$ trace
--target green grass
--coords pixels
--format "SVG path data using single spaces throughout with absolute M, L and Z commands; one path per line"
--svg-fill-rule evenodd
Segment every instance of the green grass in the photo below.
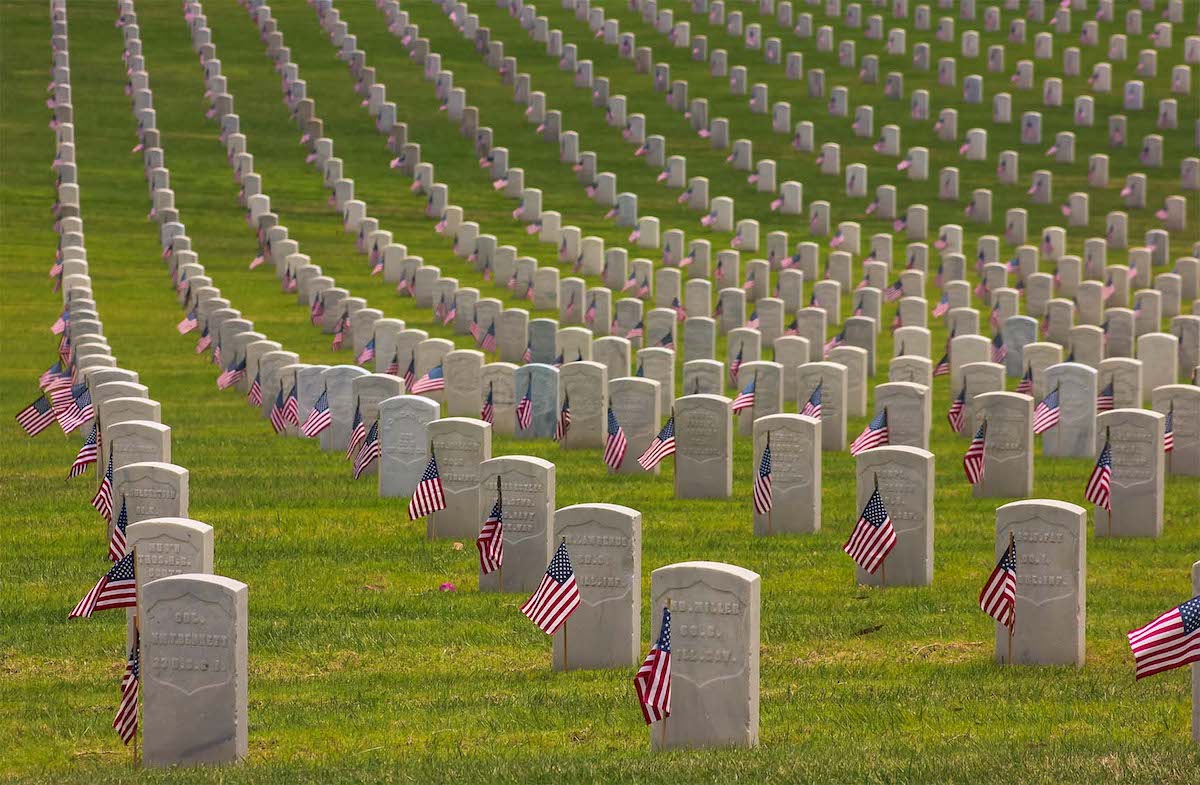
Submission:
M 1190 680 L 1179 671 L 1135 685 L 1124 633 L 1185 597 L 1196 548 L 1197 481 L 1168 477 L 1165 536 L 1156 541 L 1091 539 L 1088 544 L 1088 656 L 1085 668 L 998 668 L 991 659 L 991 624 L 974 602 L 991 562 L 994 500 L 972 499 L 958 466 L 964 443 L 946 427 L 947 384 L 935 384 L 933 450 L 937 456 L 936 578 L 931 588 L 878 591 L 858 587 L 840 546 L 855 518 L 853 463 L 847 454 L 824 454 L 824 527 L 820 535 L 763 539 L 750 534 L 751 444 L 736 440 L 734 500 L 674 502 L 670 468 L 659 477 L 608 478 L 595 452 L 559 452 L 554 445 L 495 439 L 494 454 L 533 453 L 557 463 L 558 505 L 610 500 L 641 510 L 645 519 L 643 592 L 652 568 L 687 559 L 727 560 L 763 575 L 761 747 L 651 755 L 626 671 L 551 673 L 549 642 L 516 612 L 522 597 L 477 594 L 474 549 L 426 541 L 397 500 L 378 499 L 370 483 L 352 483 L 344 461 L 309 444 L 266 438 L 268 426 L 233 395 L 216 393 L 212 371 L 172 329 L 180 316 L 160 257 L 134 141 L 112 2 L 77 0 L 70 5 L 72 73 L 84 218 L 94 291 L 110 342 L 122 366 L 137 370 L 172 427 L 174 460 L 191 472 L 191 515 L 216 529 L 216 570 L 250 585 L 250 757 L 241 767 L 136 775 L 111 728 L 125 632 L 115 613 L 68 624 L 65 614 L 104 568 L 102 524 L 87 504 L 92 480 L 64 480 L 78 443 L 52 431 L 29 441 L 10 418 L 3 423 L 0 558 L 0 779 L 18 782 L 648 782 L 747 781 L 892 782 L 1191 782 L 1200 759 L 1189 739 Z M 31 400 L 55 343 L 45 331 L 61 307 L 44 274 L 52 256 L 52 133 L 44 127 L 48 27 L 44 3 L 0 2 L 3 269 L 7 291 L 0 314 L 1 389 L 12 413 Z M 204 120 L 201 75 L 177 4 L 141 2 L 138 16 L 177 204 L 208 274 L 257 329 L 312 363 L 335 361 L 328 343 L 264 272 L 245 269 L 255 252 L 213 124 Z M 357 295 L 436 336 L 454 337 L 369 275 L 302 153 L 256 30 L 234 0 L 211 0 L 204 6 L 265 191 L 302 250 Z M 510 305 L 524 305 L 480 281 L 432 229 L 352 91 L 352 81 L 306 4 L 279 2 L 274 14 L 360 197 L 410 251 Z M 551 265 L 553 250 L 530 241 L 477 166 L 471 147 L 436 110 L 436 99 L 370 2 L 342 0 L 342 13 L 454 202 L 501 240 Z M 551 145 L 539 144 L 511 96 L 431 3 L 405 5 L 526 177 L 569 222 L 616 245 L 625 239 L 587 199 Z M 683 210 L 563 72 L 494 2 L 471 6 L 600 161 L 641 198 L 640 211 L 698 237 L 698 215 Z M 766 203 L 651 92 L 650 81 L 593 39 L 584 25 L 549 1 L 540 9 L 648 120 L 713 188 L 738 199 L 739 211 L 807 240 L 802 223 L 766 213 Z M 798 156 L 682 50 L 672 50 L 620 3 L 605 9 L 702 95 L 788 177 L 805 181 L 806 199 L 831 198 L 835 220 L 860 219 L 863 206 L 840 197 L 841 178 L 817 178 L 810 156 Z M 867 140 L 852 140 L 792 83 L 675 3 L 676 12 L 771 87 L 771 99 L 796 101 L 792 119 L 813 118 L 819 140 L 838 139 L 844 162 L 873 161 Z M 852 87 L 852 104 L 875 103 L 877 124 L 901 122 L 906 146 L 928 144 L 936 166 L 960 165 L 964 189 L 991 182 L 991 163 L 970 165 L 905 119 L 908 104 L 884 105 L 876 88 Z M 1038 461 L 1036 495 L 1081 503 L 1089 460 Z M 900 182 L 886 166 L 880 172 L 901 185 L 901 204 L 929 203 L 931 227 L 961 221 L 961 203 L 937 203 L 931 184 Z M 1152 177 L 1151 206 L 1174 188 L 1188 134 L 1167 134 L 1167 168 Z M 1054 165 L 1056 202 L 1030 213 L 1030 230 L 1061 221 L 1056 207 L 1085 169 Z M 989 107 L 960 106 L 960 129 L 989 126 Z M 1116 204 L 1116 187 L 1091 193 L 1093 222 Z M 992 233 L 999 233 L 1002 206 L 1021 203 L 1023 187 L 999 190 Z M 1114 155 L 1112 182 L 1139 168 L 1132 152 Z M 1154 224 L 1146 210 L 1131 216 L 1131 239 Z M 1150 119 L 1130 115 L 1130 140 L 1152 131 Z M 1079 135 L 1080 160 L 1102 138 L 1099 130 Z M 1160 69 L 1183 58 L 1181 28 Z M 1046 112 L 1050 128 L 1065 127 L 1070 107 Z M 805 46 L 807 68 L 831 66 Z M 1010 68 L 1032 48 L 1007 47 Z M 1012 143 L 993 130 L 992 156 Z M 987 75 L 988 95 L 1006 83 L 1003 75 Z M 1150 84 L 1151 102 L 1165 96 L 1162 78 Z M 832 72 L 828 84 L 853 84 L 852 75 Z M 883 331 L 878 354 L 891 356 L 891 335 Z M 1038 100 L 1017 95 L 1014 114 Z M 887 227 L 867 219 L 863 236 Z M 1074 246 L 1094 232 L 1071 231 Z M 907 90 L 926 85 L 910 72 Z M 967 226 L 969 249 L 981 227 Z

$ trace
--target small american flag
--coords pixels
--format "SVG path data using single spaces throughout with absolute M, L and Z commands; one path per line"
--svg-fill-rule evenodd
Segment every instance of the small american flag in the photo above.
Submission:
M 1015 391 L 1021 394 L 1031 395 L 1033 391 L 1033 375 L 1032 366 L 1028 366 L 1022 379 L 1018 384 Z
M 435 455 L 431 455 L 430 460 L 412 496 L 408 509 L 409 520 L 416 520 L 429 514 L 446 508 L 446 503 L 442 481 L 439 474 Z
M 343 347 L 347 329 L 349 325 L 349 316 L 348 312 L 343 312 L 336 322 L 334 328 L 334 335 L 331 344 L 331 350 L 338 351 Z
M 764 515 L 772 510 L 773 504 L 772 481 L 771 475 L 772 469 L 772 459 L 768 434 L 768 442 L 762 454 L 753 485 L 753 499 L 755 511 L 760 515 Z
M 482 407 L 480 419 L 490 424 L 494 422 L 494 395 L 492 383 L 489 383 L 488 393 Z
M 761 322 L 761 320 L 757 313 L 757 309 L 754 308 L 747 322 L 746 327 L 750 329 L 759 329 Z
M 650 724 L 668 717 L 671 712 L 671 616 L 669 608 L 664 607 L 660 633 L 656 642 L 647 655 L 634 679 L 634 685 L 646 724 Z
M 452 322 L 457 318 L 457 308 L 455 303 L 452 300 L 448 305 L 444 306 L 441 317 L 443 326 L 449 325 Z
M 627 332 L 625 336 L 628 340 L 633 341 L 638 338 L 642 338 L 644 334 L 644 325 L 643 320 L 639 320 L 637 324 Z
M 884 302 L 893 302 L 899 300 L 903 297 L 903 288 L 901 283 L 899 280 L 887 287 L 884 291 Z
M 681 303 L 679 297 L 674 297 L 671 306 L 674 311 L 675 311 L 678 321 L 682 321 L 688 319 L 687 311 Z
M 112 521 L 112 491 L 114 470 L 113 465 L 113 454 L 110 446 L 106 470 L 99 487 L 90 503 L 108 523 Z
M 136 628 L 133 645 L 129 653 L 121 682 L 121 699 L 112 725 L 127 746 L 134 738 L 138 727 L 138 702 L 140 679 L 140 635 Z
M 897 538 L 892 522 L 876 486 L 872 494 L 843 550 L 865 571 L 871 574 L 875 573 L 896 544 Z
M 288 407 L 293 399 L 289 398 L 287 403 L 285 403 L 282 384 L 281 384 L 275 400 L 269 413 L 269 419 L 276 434 L 282 433 L 286 428 L 288 424 Z
M 332 417 L 328 401 L 328 392 L 326 388 L 317 399 L 312 410 L 301 427 L 301 434 L 308 438 L 314 438 L 331 425 Z
M 935 367 L 932 375 L 935 377 L 947 375 L 950 375 L 951 369 L 949 354 L 944 354 Z
M 354 466 L 354 479 L 358 479 L 369 466 L 381 456 L 381 444 L 379 440 L 379 426 L 377 420 L 369 430 L 355 459 Z
M 559 546 L 548 567 L 542 582 L 534 593 L 521 607 L 521 612 L 546 634 L 553 635 L 580 605 L 580 595 L 564 540 Z
M 982 610 L 1002 625 L 1012 628 L 1015 618 L 1016 570 L 1015 541 L 1011 541 L 992 572 L 981 592 L 979 602 Z
M 564 391 L 564 399 L 557 422 L 554 436 L 554 440 L 561 443 L 565 440 L 571 424 L 571 416 L 569 395 Z
M 195 353 L 200 354 L 207 350 L 211 344 L 211 337 L 207 325 L 203 329 L 195 347 Z
M 572 294 L 569 301 L 564 310 L 564 320 L 569 320 L 573 315 L 576 309 L 576 303 L 574 294 Z
M 1059 387 L 1057 386 L 1035 407 L 1033 429 L 1034 434 L 1041 434 L 1058 424 L 1060 416 L 1059 405 Z
M 627 439 L 610 404 L 608 408 L 607 421 L 607 439 L 603 459 L 606 465 L 613 471 L 617 471 L 623 463 L 627 448 Z
M 69 433 L 95 417 L 94 405 L 90 391 L 85 384 L 78 384 L 73 389 L 74 400 L 71 405 L 62 412 L 59 417 L 60 426 L 65 433 Z
M 1164 452 L 1171 453 L 1174 448 L 1174 438 L 1173 427 L 1174 411 L 1172 402 L 1165 420 L 1164 437 Z
M 672 415 L 656 437 L 637 460 L 644 470 L 650 471 L 665 458 L 675 453 L 676 445 L 674 416 Z
M 74 478 L 84 474 L 88 466 L 97 462 L 99 449 L 98 444 L 98 425 L 94 423 L 85 441 L 74 460 L 69 472 L 68 478 Z
M 565 360 L 563 352 L 560 351 L 553 363 L 556 368 L 560 368 L 564 364 Z
M 412 394 L 417 395 L 435 391 L 444 390 L 445 386 L 445 381 L 442 363 L 439 363 L 414 383 L 411 390 Z
M 939 318 L 945 315 L 950 309 L 950 305 L 947 294 L 943 294 L 939 301 L 932 312 L 933 317 Z
M 311 306 L 310 313 L 310 321 L 314 326 L 319 324 L 323 317 L 325 312 L 325 308 L 323 298 L 318 295 L 314 300 Z
M 235 360 L 220 374 L 217 380 L 217 386 L 219 390 L 224 390 L 238 383 L 245 377 L 247 364 L 244 358 L 240 362 Z
M 1112 471 L 1112 458 L 1110 442 L 1106 437 L 1106 441 L 1088 481 L 1085 491 L 1085 498 L 1111 514 L 1111 498 L 1110 491 Z
M 178 332 L 182 335 L 190 332 L 198 326 L 198 319 L 195 310 L 190 310 L 187 314 L 184 319 L 179 322 L 176 327 Z
M 367 433 L 367 429 L 361 413 L 360 401 L 356 399 L 356 406 L 352 423 L 352 429 L 348 439 L 345 457 L 348 460 L 356 456 L 359 449 L 362 445 L 366 438 Z
M 824 345 L 823 352 L 823 356 L 827 358 L 832 350 L 844 344 L 845 340 L 845 332 L 844 330 L 832 338 Z
M 593 296 L 590 301 L 584 315 L 584 323 L 590 326 L 594 323 L 597 313 L 597 305 L 596 300 Z
M 95 611 L 131 607 L 136 607 L 136 599 L 137 595 L 134 559 L 134 553 L 130 552 L 114 564 L 69 614 L 69 618 L 89 618 Z
M 114 524 L 110 538 L 108 554 L 110 561 L 118 561 L 125 556 L 127 549 L 126 532 L 128 524 L 127 502 L 123 496 L 120 512 Z
M 867 450 L 883 445 L 888 444 L 889 432 L 887 413 L 887 408 L 881 410 L 853 442 L 850 447 L 850 455 L 855 456 Z
M 748 292 L 752 291 L 755 286 L 755 275 L 753 270 L 751 270 L 742 285 L 742 289 Z
M 368 340 L 362 351 L 358 355 L 357 360 L 358 364 L 365 365 L 375 359 L 376 344 L 374 336 Z
M 411 392 L 416 377 L 415 372 L 415 351 L 410 357 L 410 362 L 403 376 L 403 380 L 406 391 Z
M 480 570 L 482 574 L 489 574 L 502 567 L 503 557 L 503 536 L 504 528 L 503 524 L 502 499 L 498 497 L 482 527 L 476 542 L 480 560 Z
M 1147 625 L 1129 632 L 1127 636 L 1135 658 L 1136 678 L 1140 679 L 1162 672 L 1200 661 L 1200 595 L 1160 615 Z
M 965 425 L 965 385 L 952 403 L 948 411 L 947 416 L 948 421 L 955 433 L 961 433 Z
M 257 406 L 261 406 L 262 402 L 261 383 L 261 373 L 256 370 L 256 375 L 247 394 L 247 399 L 250 404 Z
M 808 400 L 805 404 L 800 414 L 804 416 L 808 416 L 817 419 L 821 419 L 822 408 L 823 378 L 814 389 Z
M 531 379 L 527 385 L 527 389 L 522 399 L 518 404 L 516 408 L 516 419 L 519 430 L 526 430 L 531 426 L 532 418 Z
M 1114 386 L 1111 380 L 1101 391 L 1097 397 L 1096 402 L 1096 409 L 1098 413 L 1109 411 L 1114 408 Z
M 532 347 L 531 343 L 527 342 L 527 346 L 523 353 L 522 358 L 522 363 L 529 363 L 532 358 Z
M 16 420 L 25 432 L 31 437 L 37 436 L 56 421 L 55 413 L 50 400 L 43 395 L 17 414 Z
M 975 486 L 982 480 L 984 473 L 984 458 L 987 423 L 985 419 L 973 438 L 963 459 L 963 467 L 968 483 Z
M 993 336 L 991 343 L 991 361 L 994 363 L 1003 363 L 1007 356 L 1007 348 L 1005 345 L 1001 334 L 997 334 Z
M 734 400 L 732 406 L 732 410 L 734 414 L 738 414 L 744 410 L 748 409 L 752 410 L 755 404 L 756 382 L 756 374 L 750 382 L 739 394 Z
M 394 376 L 400 376 L 400 369 L 398 353 L 398 349 L 394 351 L 393 359 L 389 363 L 385 371 L 386 374 Z
M 731 384 L 736 385 L 739 370 L 743 362 L 743 345 L 739 343 L 739 347 L 736 355 L 730 364 L 729 373 Z
M 69 309 L 64 309 L 54 324 L 52 325 L 51 330 L 52 334 L 57 335 L 63 334 L 69 321 Z
M 496 330 L 494 321 L 483 333 L 479 340 L 479 348 L 486 353 L 490 353 L 495 352 L 497 347 Z

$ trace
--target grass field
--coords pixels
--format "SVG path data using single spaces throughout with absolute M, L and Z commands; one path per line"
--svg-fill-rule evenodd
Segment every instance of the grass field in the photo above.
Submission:
M 105 568 L 103 523 L 88 506 L 93 478 L 64 479 L 79 443 L 54 429 L 31 441 L 4 419 L 0 493 L 0 780 L 35 783 L 172 782 L 867 782 L 1196 783 L 1200 752 L 1190 740 L 1190 680 L 1181 670 L 1135 684 L 1125 633 L 1188 596 L 1190 565 L 1200 557 L 1197 480 L 1167 477 L 1165 536 L 1155 541 L 1088 539 L 1088 660 L 1085 668 L 1001 668 L 991 661 L 992 622 L 976 608 L 978 590 L 991 569 L 995 500 L 974 500 L 959 467 L 965 442 L 947 427 L 948 382 L 936 380 L 932 448 L 937 457 L 935 581 L 931 588 L 872 590 L 855 586 L 852 565 L 839 548 L 856 518 L 852 459 L 845 453 L 824 454 L 824 528 L 819 535 L 764 539 L 750 535 L 751 444 L 737 439 L 733 500 L 675 502 L 670 467 L 659 477 L 609 478 L 597 452 L 560 452 L 553 443 L 494 440 L 494 454 L 533 454 L 557 463 L 557 505 L 615 501 L 644 515 L 643 594 L 652 568 L 695 558 L 735 563 L 762 575 L 761 745 L 757 749 L 651 753 L 630 683 L 634 671 L 551 673 L 549 642 L 516 611 L 524 597 L 478 594 L 474 548 L 426 540 L 398 500 L 378 499 L 372 482 L 354 483 L 342 457 L 295 440 L 268 438 L 270 427 L 234 394 L 216 391 L 213 371 L 173 329 L 181 316 L 162 261 L 135 142 L 113 2 L 73 0 L 69 5 L 73 92 L 88 260 L 106 335 L 121 366 L 138 371 L 172 430 L 173 461 L 191 472 L 191 515 L 216 529 L 216 571 L 250 585 L 250 755 L 243 765 L 215 771 L 137 772 L 110 726 L 123 660 L 124 624 L 112 613 L 68 623 L 66 613 Z M 55 341 L 46 330 L 62 307 L 45 274 L 52 260 L 53 140 L 44 106 L 49 30 L 45 2 L 0 0 L 0 244 L 6 292 L 0 313 L 0 390 L 12 414 L 36 397 L 37 376 L 53 359 Z M 215 125 L 204 118 L 203 82 L 178 3 L 141 1 L 136 9 L 179 214 L 209 275 L 257 329 L 310 362 L 347 362 L 264 270 L 246 270 L 258 247 L 245 223 Z M 373 307 L 467 346 L 370 274 L 304 157 L 256 28 L 236 0 L 209 0 L 204 6 L 249 146 L 274 208 L 304 253 Z M 432 228 L 352 90 L 353 82 L 307 3 L 273 3 L 274 15 L 360 198 L 411 253 L 516 308 L 528 303 L 480 280 Z M 345 0 L 337 5 L 450 198 L 502 242 L 554 265 L 553 248 L 532 242 L 488 179 L 372 2 Z M 626 238 L 580 188 L 552 145 L 540 144 L 512 96 L 431 2 L 403 3 L 527 180 L 565 220 L 618 246 Z M 494 2 L 471 5 L 590 151 L 640 198 L 639 212 L 700 237 L 698 214 L 684 210 L 550 57 Z M 638 74 L 555 2 L 538 8 L 630 103 L 717 195 L 735 196 L 740 214 L 808 240 L 805 222 L 782 217 L 676 115 Z M 842 178 L 818 178 L 812 155 L 800 155 L 684 50 L 672 50 L 637 14 L 616 3 L 605 10 L 710 103 L 710 115 L 731 117 L 733 137 L 753 138 L 756 156 L 779 160 L 780 178 L 804 180 L 806 201 L 829 197 L 837 220 L 864 220 L 864 237 L 890 228 L 841 195 Z M 819 141 L 837 139 L 845 163 L 864 160 L 901 188 L 901 204 L 929 203 L 931 227 L 962 221 L 963 202 L 937 202 L 934 183 L 908 183 L 802 90 L 680 3 L 674 12 L 771 88 L 771 100 L 793 100 L 793 120 L 813 119 Z M 1001 193 L 991 226 L 965 225 L 968 249 L 980 233 L 1001 233 L 1004 207 L 1022 203 L 1025 185 L 997 188 L 992 163 L 967 164 L 876 87 L 865 88 L 805 43 L 806 68 L 830 68 L 830 85 L 854 82 L 851 105 L 875 103 L 877 125 L 901 123 L 903 147 L 927 144 L 937 167 L 960 166 L 964 193 L 985 184 Z M 1042 148 L 1022 149 L 1025 172 L 1044 166 L 1055 172 L 1055 203 L 1029 207 L 1029 230 L 1063 222 L 1057 205 L 1084 184 L 1085 165 L 1043 164 Z M 1189 153 L 1188 133 L 1166 133 L 1167 166 L 1151 175 L 1150 209 L 1131 214 L 1130 240 L 1156 225 L 1152 210 L 1178 188 L 1178 161 Z M 1037 462 L 1036 496 L 1082 503 L 1090 459 Z M 1125 174 L 1139 169 L 1134 148 L 1112 154 L 1112 188 L 1091 190 L 1093 227 L 1069 233 L 1075 248 L 1116 205 Z M 932 107 L 958 107 L 960 129 L 990 126 L 990 105 L 964 106 L 952 90 L 933 88 Z M 1148 106 L 1168 95 L 1163 72 L 1183 58 L 1179 25 L 1174 48 L 1159 53 L 1160 78 L 1148 81 Z M 1001 89 L 1028 47 L 1008 46 L 1009 72 L 986 75 L 987 95 Z M 746 5 L 746 15 L 791 48 L 801 43 Z M 1078 132 L 1080 154 L 1103 148 L 1104 128 Z M 1154 131 L 1151 112 L 1130 116 L 1130 140 Z M 1049 130 L 1069 127 L 1070 103 L 1045 112 Z M 1015 127 L 993 130 L 992 154 L 1016 143 Z M 1067 96 L 1079 90 L 1101 50 L 1085 50 L 1084 77 L 1067 80 Z M 892 337 L 882 331 L 878 381 L 885 381 Z M 1197 102 L 1181 99 L 1181 128 L 1191 126 Z M 909 73 L 905 90 L 930 86 L 931 74 Z M 1114 85 L 1132 76 L 1132 62 L 1115 63 Z M 1119 109 L 1113 96 L 1097 100 L 1098 117 Z M 1013 116 L 1041 100 L 1017 94 Z M 947 338 L 941 323 L 931 325 L 935 347 Z M 1175 256 L 1197 236 L 1172 241 Z M 1039 77 L 1062 66 L 1039 61 Z

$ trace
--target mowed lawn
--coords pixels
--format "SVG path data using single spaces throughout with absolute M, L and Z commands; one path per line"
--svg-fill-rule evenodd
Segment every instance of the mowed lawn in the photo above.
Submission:
M 94 293 L 120 367 L 137 370 L 172 429 L 173 461 L 190 470 L 191 516 L 215 527 L 217 572 L 250 585 L 250 757 L 225 769 L 138 773 L 110 726 L 124 662 L 122 613 L 67 622 L 67 613 L 106 568 L 103 522 L 88 505 L 96 478 L 64 479 L 80 442 L 53 429 L 30 441 L 10 417 L 37 396 L 36 378 L 53 360 L 57 339 L 47 331 L 62 307 L 45 274 L 54 256 L 52 138 L 45 106 L 50 26 L 45 2 L 3 0 L 0 4 L 0 271 L 0 390 L 10 413 L 0 425 L 0 780 L 35 783 L 172 782 L 799 782 L 1196 782 L 1200 755 L 1190 740 L 1191 682 L 1184 670 L 1136 683 L 1124 633 L 1190 596 L 1190 567 L 1200 556 L 1197 522 L 1200 482 L 1168 476 L 1165 535 L 1157 541 L 1088 539 L 1087 663 L 1084 668 L 1003 668 L 992 662 L 992 623 L 976 606 L 978 591 L 993 566 L 994 509 L 1006 500 L 974 500 L 959 465 L 966 442 L 945 424 L 949 382 L 936 380 L 932 448 L 937 457 L 935 580 L 931 588 L 875 590 L 858 587 L 842 545 L 856 518 L 853 461 L 845 452 L 824 454 L 823 529 L 819 535 L 761 538 L 751 536 L 751 444 L 737 438 L 732 500 L 675 502 L 670 466 L 658 477 L 609 478 L 596 451 L 562 452 L 552 443 L 494 439 L 493 454 L 534 454 L 557 464 L 557 506 L 598 501 L 629 505 L 644 514 L 643 596 L 648 599 L 650 570 L 673 562 L 702 559 L 735 563 L 762 575 L 761 742 L 758 749 L 652 753 L 631 684 L 634 669 L 552 674 L 549 641 L 517 612 L 523 596 L 478 595 L 474 544 L 426 540 L 399 500 L 378 499 L 373 481 L 352 482 L 349 464 L 307 442 L 271 438 L 269 425 L 232 393 L 215 390 L 215 372 L 173 328 L 181 315 L 163 262 L 135 143 L 113 2 L 80 0 L 69 3 L 72 79 L 84 222 Z M 178 3 L 141 1 L 138 17 L 177 207 L 208 274 L 255 328 L 310 363 L 346 362 L 265 269 L 246 270 L 257 250 L 212 121 L 205 121 L 202 77 Z M 369 273 L 304 156 L 255 26 L 235 0 L 209 0 L 204 6 L 249 146 L 277 214 L 313 261 L 375 308 L 468 347 Z M 430 265 L 515 307 L 526 305 L 455 258 L 399 175 L 310 6 L 278 1 L 273 10 L 327 130 L 372 215 Z M 345 0 L 338 6 L 451 198 L 488 232 L 549 266 L 555 254 L 524 233 L 488 179 L 372 2 Z M 404 4 L 518 165 L 568 222 L 623 246 L 627 232 L 611 227 L 549 146 L 536 141 L 519 105 L 433 4 Z M 667 227 L 707 236 L 590 102 L 502 9 L 482 0 L 471 6 L 601 161 Z M 780 217 L 664 104 L 649 83 L 555 2 L 539 9 L 647 119 L 719 194 L 736 196 L 740 213 L 808 240 L 806 221 Z M 712 103 L 790 179 L 805 179 L 806 199 L 830 198 L 835 220 L 859 220 L 864 206 L 841 198 L 840 178 L 815 179 L 812 157 L 794 154 L 699 64 L 674 51 L 623 4 L 605 9 Z M 794 100 L 793 121 L 806 118 L 803 90 L 678 4 L 677 13 L 771 87 L 771 100 Z M 1036 496 L 1081 503 L 1091 460 L 1037 460 Z M 879 86 L 852 98 L 876 103 L 876 125 L 904 123 L 904 146 L 928 144 L 936 167 L 956 164 L 955 151 L 905 119 L 908 104 L 884 105 Z M 962 221 L 962 203 L 937 202 L 934 184 L 904 182 L 900 204 L 929 203 L 931 228 Z M 1176 189 L 1187 134 L 1168 135 L 1168 166 L 1152 175 L 1151 207 Z M 1115 207 L 1123 174 L 1137 170 L 1136 149 L 1113 154 L 1113 189 L 1093 192 L 1092 219 Z M 1015 206 L 1024 187 L 1005 190 L 990 227 L 968 226 L 967 249 L 980 233 L 1001 233 L 1004 206 Z M 1086 162 L 1055 172 L 1058 196 L 1079 187 Z M 990 125 L 986 106 L 960 106 L 959 130 Z M 870 160 L 870 140 L 841 139 L 845 163 Z M 1056 204 L 1030 211 L 1030 231 L 1061 222 Z M 989 165 L 962 165 L 964 194 L 986 182 Z M 813 113 L 819 143 L 849 127 Z M 892 337 L 882 331 L 876 383 L 885 381 Z M 1172 50 L 1160 55 L 1160 70 L 1182 60 L 1182 29 Z M 1154 225 L 1145 210 L 1131 218 L 1131 239 Z M 1152 116 L 1131 119 L 1131 140 L 1151 131 Z M 1100 128 L 1080 136 L 1081 151 L 1099 147 Z M 864 222 L 864 237 L 888 227 L 876 219 Z M 880 177 L 898 183 L 892 162 L 884 160 Z M 941 323 L 932 325 L 935 348 L 947 339 Z M 643 618 L 645 649 L 658 622 Z M 990 96 L 1008 77 L 988 74 Z M 1032 48 L 1010 47 L 1010 66 Z M 1076 246 L 1098 230 L 1070 233 Z

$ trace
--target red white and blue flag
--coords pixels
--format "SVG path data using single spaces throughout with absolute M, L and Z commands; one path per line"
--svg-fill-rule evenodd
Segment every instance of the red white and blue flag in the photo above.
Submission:
M 647 725 L 664 719 L 671 714 L 671 614 L 669 608 L 664 607 L 660 632 L 657 640 L 640 667 L 634 679 L 634 686 L 645 721 Z
M 984 419 L 972 440 L 964 457 L 963 462 L 964 471 L 969 484 L 976 485 L 982 480 L 984 473 L 984 458 L 987 423 Z
M 549 565 L 541 583 L 535 592 L 521 607 L 521 612 L 546 634 L 552 635 L 560 629 L 567 619 L 580 606 L 580 595 L 565 541 L 560 544 Z
M 1111 446 L 1107 437 L 1105 443 L 1090 476 L 1085 491 L 1085 498 L 1111 514 L 1111 494 L 1112 460 Z
M 1127 636 L 1135 659 L 1136 678 L 1140 679 L 1200 661 L 1200 595 L 1160 615 L 1147 625 L 1129 632 Z
M 850 446 L 850 455 L 855 456 L 865 451 L 888 443 L 889 435 L 887 412 L 886 408 L 879 412 Z
M 676 446 L 674 416 L 672 415 L 656 437 L 638 459 L 638 463 L 647 471 L 653 470 L 663 459 L 675 453 Z
M 858 521 L 843 549 L 863 570 L 870 574 L 875 574 L 897 542 L 897 537 L 889 515 L 876 488 L 873 492 Z
M 605 463 L 611 470 L 616 471 L 620 468 L 627 450 L 627 439 L 610 404 L 607 415 L 607 440 L 603 459 Z
M 1010 542 L 981 591 L 979 601 L 981 609 L 988 615 L 1004 626 L 1012 627 L 1015 619 L 1016 574 L 1017 568 L 1015 552 L 1015 542 Z
M 410 500 L 408 515 L 412 521 L 446 508 L 446 503 L 442 481 L 440 477 L 436 460 L 436 456 L 432 455 Z
M 69 614 L 69 618 L 89 618 L 95 611 L 131 607 L 136 607 L 137 594 L 134 561 L 134 553 L 130 552 L 108 570 Z
M 88 466 L 97 462 L 99 449 L 98 444 L 98 425 L 93 422 L 93 426 L 74 460 L 69 472 L 68 478 L 74 478 L 84 474 Z
M 487 518 L 484 522 L 476 542 L 480 560 L 480 570 L 482 574 L 489 574 L 501 568 L 503 560 L 503 516 L 501 499 L 497 498 Z

